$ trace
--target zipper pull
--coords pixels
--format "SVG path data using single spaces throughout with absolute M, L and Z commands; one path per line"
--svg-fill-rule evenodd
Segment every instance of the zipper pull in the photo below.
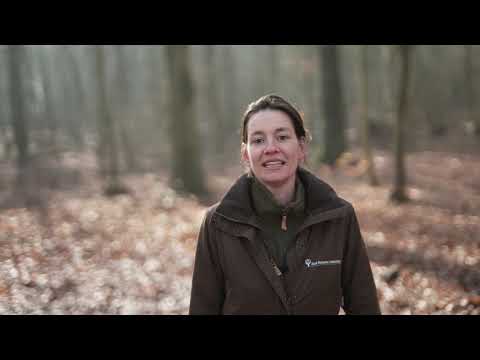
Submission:
M 281 271 L 275 262 L 272 257 L 270 257 L 270 261 L 273 267 L 274 271 L 277 276 L 281 276 L 283 275 Z
M 283 215 L 282 213 L 282 219 L 281 228 L 283 231 L 287 231 L 287 216 L 285 212 Z

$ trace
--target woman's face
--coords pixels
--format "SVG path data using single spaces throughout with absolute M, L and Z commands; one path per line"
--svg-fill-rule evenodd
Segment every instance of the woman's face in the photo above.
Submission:
M 250 168 L 254 174 L 262 183 L 268 187 L 278 187 L 288 184 L 295 184 L 296 170 L 305 157 L 304 141 L 297 138 L 292 122 L 288 115 L 282 111 L 269 109 L 258 112 L 251 117 L 248 123 L 247 132 L 248 136 L 247 144 L 242 144 L 242 156 L 243 160 L 248 162 Z

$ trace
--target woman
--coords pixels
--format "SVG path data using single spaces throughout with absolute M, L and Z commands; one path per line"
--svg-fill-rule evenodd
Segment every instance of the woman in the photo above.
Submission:
M 337 196 L 331 187 L 300 166 L 304 162 L 307 133 L 301 115 L 292 105 L 279 96 L 268 95 L 249 105 L 243 119 L 241 155 L 243 160 L 249 167 L 249 172 L 236 181 L 220 202 L 209 209 L 202 223 L 197 246 L 190 302 L 190 314 L 338 314 L 341 305 L 346 314 L 380 314 L 376 290 L 366 250 L 353 207 L 346 201 Z

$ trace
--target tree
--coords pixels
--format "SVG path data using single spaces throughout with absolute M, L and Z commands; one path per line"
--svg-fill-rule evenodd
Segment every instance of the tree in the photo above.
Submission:
M 20 187 L 25 184 L 25 173 L 29 164 L 30 157 L 28 123 L 25 99 L 23 88 L 22 68 L 26 60 L 26 48 L 22 45 L 11 45 L 8 47 L 9 69 L 9 75 L 10 97 L 11 106 L 10 106 L 12 125 L 14 132 L 14 137 L 17 150 L 17 166 L 18 176 L 17 183 Z
M 267 49 L 267 66 L 269 71 L 264 72 L 269 77 L 265 80 L 267 88 L 267 93 L 278 93 L 279 79 L 278 80 L 279 75 L 278 64 L 279 64 L 278 57 L 278 50 L 276 45 L 269 45 Z
M 98 113 L 99 139 L 100 143 L 99 156 L 102 172 L 106 179 L 106 185 L 104 190 L 106 195 L 114 195 L 127 192 L 125 186 L 120 183 L 119 174 L 118 149 L 116 135 L 116 131 L 108 100 L 106 75 L 105 66 L 105 50 L 104 46 L 99 45 L 95 47 L 95 56 L 97 75 L 98 99 L 97 109 Z
M 125 161 L 128 171 L 133 171 L 137 170 L 137 161 L 131 139 L 129 134 L 132 130 L 129 124 L 129 117 L 130 113 L 128 110 L 131 105 L 130 96 L 129 97 L 130 83 L 128 73 L 129 68 L 125 51 L 125 46 L 121 45 L 117 45 L 115 48 L 115 53 L 117 61 L 117 77 L 118 85 L 116 95 L 117 93 L 117 98 L 116 107 L 119 111 L 116 112 L 116 122 L 119 126 L 122 148 Z M 127 119 L 126 117 L 122 114 L 127 114 Z
M 221 114 L 218 87 L 218 80 L 216 76 L 218 70 L 215 64 L 215 45 L 207 45 L 205 49 L 206 60 L 205 64 L 207 77 L 207 87 L 206 91 L 207 97 L 208 113 L 213 129 L 215 129 L 213 142 L 214 146 L 214 154 L 221 155 L 223 152 L 225 144 L 224 139 L 224 123 Z
M 51 49 L 44 49 L 40 54 L 40 69 L 42 76 L 42 85 L 44 97 L 44 114 L 49 135 L 49 141 L 50 151 L 58 161 L 58 159 L 57 129 L 58 125 L 57 114 L 55 107 L 53 82 L 52 79 L 52 71 L 47 51 Z
M 369 182 L 371 186 L 377 186 L 379 183 L 375 171 L 371 148 L 369 138 L 370 140 L 369 131 L 369 94 L 368 90 L 369 86 L 368 79 L 368 45 L 361 45 L 360 52 L 361 50 L 360 59 L 360 88 L 362 96 L 360 111 L 362 134 L 362 139 L 364 156 L 367 164 L 367 173 Z
M 172 45 L 167 47 L 166 52 L 167 61 L 170 77 L 170 128 L 172 147 L 172 168 L 171 181 L 173 186 L 177 189 L 192 193 L 198 195 L 206 195 L 205 181 L 199 144 L 199 139 L 197 127 L 193 110 L 194 101 L 193 96 L 193 84 L 190 61 L 190 48 L 187 46 L 180 46 Z
M 236 63 L 231 45 L 222 46 L 223 73 L 224 85 L 224 92 L 223 103 L 225 104 L 223 112 L 227 127 L 229 133 L 236 130 L 237 122 L 231 119 L 238 119 L 241 117 L 240 110 L 240 106 L 238 102 L 238 88 L 236 72 Z
M 346 140 L 345 135 L 346 119 L 344 105 L 343 91 L 341 81 L 339 48 L 335 45 L 322 45 L 319 50 L 321 55 L 322 71 L 323 106 L 325 114 L 324 151 L 322 161 L 330 165 L 334 165 L 339 156 L 346 150 Z
M 475 99 L 475 74 L 473 62 L 473 45 L 465 45 L 465 70 L 466 92 L 467 108 L 468 120 L 473 124 L 474 130 L 474 135 L 480 136 L 480 118 L 476 112 Z
M 412 50 L 411 45 L 400 45 L 395 49 L 400 62 L 400 76 L 398 86 L 398 98 L 396 104 L 395 113 L 394 158 L 394 182 L 392 191 L 389 198 L 394 202 L 405 202 L 409 200 L 405 190 L 406 184 L 405 152 L 404 148 L 408 106 L 409 82 L 411 66 L 411 56 Z

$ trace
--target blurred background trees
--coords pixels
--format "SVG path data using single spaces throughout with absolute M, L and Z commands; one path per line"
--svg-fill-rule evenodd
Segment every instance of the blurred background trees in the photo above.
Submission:
M 243 171 L 240 162 L 240 130 L 242 115 L 249 103 L 270 92 L 284 96 L 299 108 L 311 133 L 307 167 L 328 182 L 343 197 L 355 206 L 368 250 L 382 308 L 388 314 L 480 314 L 480 182 L 480 107 L 480 48 L 476 45 L 312 45 L 308 46 L 230 45 L 159 46 L 48 45 L 36 46 L 0 45 L 0 313 L 187 313 L 194 252 L 199 226 L 207 206 L 211 206 Z
M 480 137 L 480 112 L 478 107 L 479 49 L 474 45 L 320 45 L 298 46 L 269 45 L 139 46 L 39 45 L 35 46 L 3 45 L 0 49 L 0 161 L 4 164 L 15 164 L 17 179 L 10 185 L 23 186 L 31 168 L 40 163 L 48 163 L 57 170 L 61 168 L 60 159 L 67 155 L 92 152 L 97 160 L 99 175 L 105 179 L 108 188 L 120 186 L 122 176 L 135 172 L 167 171 L 176 187 L 197 195 L 207 194 L 208 170 L 220 170 L 239 165 L 240 125 L 242 114 L 249 103 L 268 93 L 277 93 L 289 99 L 299 107 L 313 136 L 310 148 L 310 166 L 315 169 L 323 163 L 335 167 L 344 154 L 359 147 L 367 169 L 365 177 L 372 185 L 377 183 L 372 155 L 378 148 L 395 154 L 394 177 L 392 181 L 392 199 L 407 199 L 404 190 L 408 183 L 404 160 L 410 151 L 446 148 L 467 152 L 477 150 Z M 62 183 L 59 177 L 52 184 Z

